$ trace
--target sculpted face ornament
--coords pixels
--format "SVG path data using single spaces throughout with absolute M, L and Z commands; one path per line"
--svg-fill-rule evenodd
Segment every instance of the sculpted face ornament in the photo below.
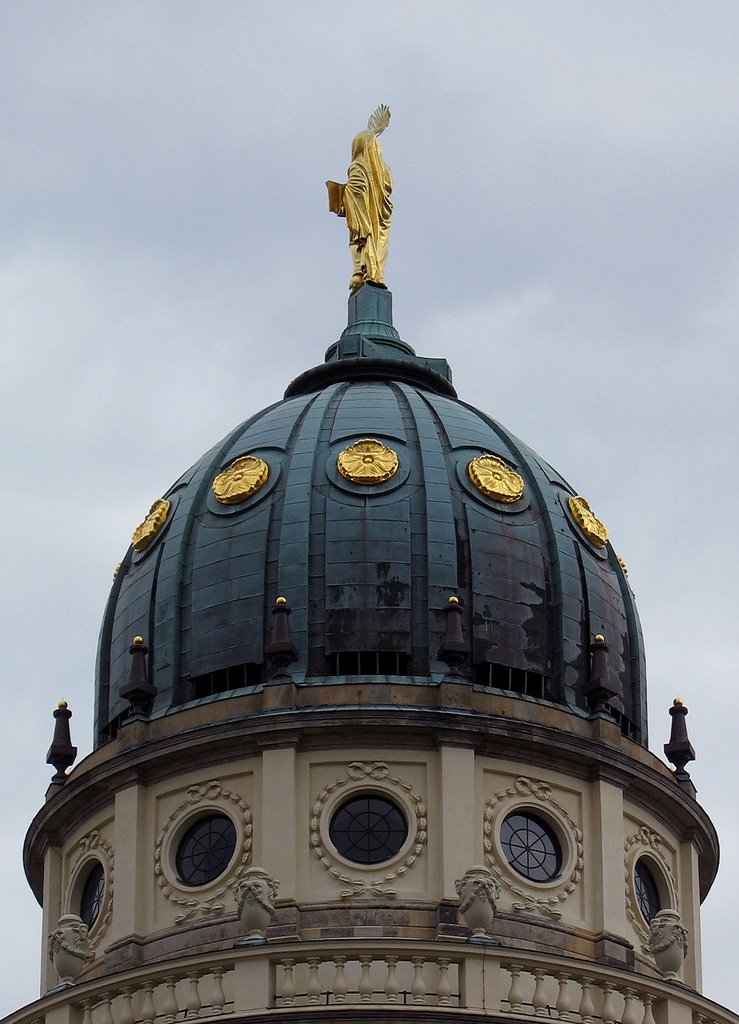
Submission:
M 213 493 L 219 502 L 227 505 L 236 504 L 255 494 L 267 481 L 269 474 L 269 467 L 263 460 L 252 455 L 248 455 L 235 460 L 225 472 L 216 476 L 212 484 Z
M 513 503 L 522 497 L 524 490 L 524 482 L 521 476 L 504 463 L 501 459 L 493 455 L 483 455 L 472 460 L 468 466 L 468 474 L 471 481 L 480 492 L 496 501 L 503 503 Z
M 608 533 L 604 524 L 594 516 L 586 499 L 579 495 L 568 498 L 568 505 L 574 519 L 581 531 L 596 548 L 603 548 L 608 540 Z
M 337 461 L 337 469 L 346 479 L 359 484 L 379 484 L 388 480 L 398 471 L 399 461 L 396 453 L 376 439 L 362 439 L 339 454 Z
M 137 552 L 145 550 L 164 525 L 170 509 L 170 502 L 164 498 L 154 501 L 144 521 L 137 527 L 132 536 L 132 545 Z

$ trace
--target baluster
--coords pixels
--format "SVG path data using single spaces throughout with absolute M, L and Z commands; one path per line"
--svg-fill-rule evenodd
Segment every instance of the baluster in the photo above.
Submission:
M 122 1003 L 118 1017 L 118 1024 L 134 1024 L 135 1019 L 132 1004 L 132 989 L 129 985 L 121 989 L 120 995 Z
M 387 968 L 387 975 L 384 992 L 385 992 L 386 1001 L 390 1003 L 397 1003 L 399 1000 L 399 985 L 397 977 L 396 968 L 398 957 L 392 956 L 386 956 L 385 961 Z
M 156 1011 L 153 999 L 154 982 L 146 982 L 143 986 L 143 996 L 141 1014 L 141 1024 L 154 1024 L 156 1016 Z
M 87 999 L 82 1001 L 83 1015 L 82 1024 L 92 1024 L 92 1012 L 93 1000 Z
M 622 994 L 624 998 L 624 1007 L 621 1019 L 621 1024 L 641 1024 L 641 1019 L 638 1010 L 638 1002 L 636 998 L 636 993 L 633 988 L 627 987 L 622 990 Z
M 320 957 L 309 957 L 307 961 L 309 968 L 309 976 L 307 984 L 307 990 L 308 1003 L 314 1005 L 320 1003 L 321 991 L 318 969 L 320 962 Z
M 450 959 L 439 959 L 437 962 L 439 971 L 439 975 L 437 987 L 438 1005 L 449 1005 L 451 1001 L 451 983 L 449 975 L 449 971 Z
M 370 975 L 370 967 L 373 958 L 370 956 L 360 956 L 359 960 L 362 969 L 358 987 L 360 1001 L 365 1002 L 371 1002 L 373 990 Z
M 545 972 L 541 969 L 535 969 L 533 972 L 535 980 L 535 987 L 532 999 L 532 1003 L 534 1010 L 535 1016 L 548 1016 L 548 1008 L 545 991 Z
M 100 1011 L 98 1017 L 98 1024 L 114 1024 L 112 1013 L 112 1001 L 110 991 L 102 994 L 100 1004 L 99 1002 Z
M 281 959 L 281 965 L 283 969 L 282 986 L 281 996 L 283 1005 L 290 1006 L 294 1004 L 295 994 L 295 987 L 293 971 L 296 960 L 289 958 Z
M 561 972 L 558 976 L 559 987 L 556 1005 L 556 1010 L 560 1019 L 567 1021 L 571 1020 L 572 1005 L 569 984 L 569 975 Z
M 581 1020 L 581 1024 L 593 1024 L 593 1018 L 595 1010 L 592 994 L 592 983 L 589 978 L 584 977 L 580 979 L 582 991 L 579 1012 Z
M 644 1015 L 642 1020 L 642 1024 L 655 1024 L 652 1008 L 653 1002 L 653 996 L 647 993 L 643 993 L 642 1000 L 644 1007 Z
M 333 987 L 333 994 L 334 1002 L 338 1003 L 342 1003 L 346 1002 L 347 988 L 347 984 L 344 972 L 344 967 L 347 958 L 342 956 L 332 958 L 335 966 L 335 975 Z
M 199 979 L 200 975 L 195 971 L 186 977 L 189 984 L 185 1005 L 185 1019 L 195 1019 L 199 1016 L 202 1005 L 199 989 Z
M 166 994 L 163 1000 L 162 1011 L 163 1017 L 162 1024 L 173 1024 L 177 1017 L 179 1008 L 176 992 L 177 977 L 173 976 L 169 976 L 164 979 L 166 990 Z
M 604 981 L 603 986 L 604 998 L 603 1007 L 601 1013 L 603 1024 L 617 1024 L 616 994 L 614 986 L 610 981 Z
M 222 967 L 217 967 L 212 969 L 213 982 L 211 1000 L 211 1013 L 215 1015 L 223 1014 L 223 1012 L 226 1000 L 222 980 L 226 969 Z
M 523 986 L 521 979 L 521 969 L 516 965 L 511 964 L 506 968 L 511 975 L 511 986 L 507 997 L 511 1011 L 517 1013 L 522 1012 L 524 995 Z
M 416 1004 L 425 1003 L 426 987 L 423 973 L 425 962 L 425 957 L 412 957 L 411 960 L 414 966 L 414 975 L 412 981 L 411 988 L 412 1002 Z

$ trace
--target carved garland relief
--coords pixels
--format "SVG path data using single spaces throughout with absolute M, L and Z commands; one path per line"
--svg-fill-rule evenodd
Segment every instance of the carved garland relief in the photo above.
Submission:
M 484 819 L 484 839 L 485 861 L 504 890 L 508 890 L 515 898 L 511 908 L 518 912 L 537 912 L 556 920 L 562 916 L 559 907 L 571 894 L 581 881 L 584 863 L 583 852 L 583 834 L 577 823 L 562 805 L 553 798 L 551 788 L 548 784 L 520 776 L 508 789 L 500 791 L 486 801 Z M 516 805 L 510 805 L 512 800 L 536 801 L 555 812 L 558 821 L 566 826 L 575 852 L 575 863 L 570 873 L 556 892 L 548 896 L 535 895 L 532 886 L 528 891 L 520 886 L 526 882 L 511 878 L 507 864 L 503 867 L 496 859 L 494 839 L 506 814 L 513 810 Z M 506 803 L 504 810 L 499 805 Z
M 471 460 L 468 466 L 468 474 L 471 481 L 479 491 L 491 499 L 503 503 L 513 503 L 522 497 L 524 490 L 524 482 L 521 476 L 509 467 L 499 457 L 492 455 L 484 455 Z
M 642 854 L 647 853 L 660 869 L 663 879 L 667 884 L 670 896 L 670 908 L 679 912 L 679 896 L 675 879 L 663 850 L 663 840 L 660 835 L 646 826 L 642 826 L 638 831 L 628 836 L 624 843 L 625 859 L 625 904 L 627 916 L 638 933 L 645 941 L 649 939 L 650 929 L 639 909 L 634 883 L 634 869 L 636 862 Z
M 344 886 L 339 892 L 340 898 L 356 897 L 366 893 L 376 896 L 393 897 L 397 895 L 397 889 L 387 887 L 388 883 L 406 874 L 414 865 L 426 846 L 427 840 L 427 810 L 422 798 L 414 791 L 411 784 L 396 776 L 390 774 L 390 767 L 384 762 L 365 763 L 356 761 L 348 765 L 346 773 L 324 787 L 318 795 L 311 808 L 310 831 L 310 846 L 323 867 L 339 882 Z M 415 821 L 415 831 L 411 822 L 408 833 L 413 835 L 413 841 L 408 854 L 401 865 L 388 872 L 380 879 L 353 877 L 346 873 L 346 867 L 324 845 L 321 835 L 321 824 L 326 812 L 326 806 L 333 793 L 349 785 L 362 781 L 382 783 L 381 789 L 386 791 L 393 789 L 412 804 Z M 328 822 L 325 822 L 325 832 L 328 833 Z
M 246 870 L 250 860 L 252 843 L 252 815 L 248 804 L 237 794 L 223 787 L 219 781 L 213 780 L 208 783 L 189 787 L 186 797 L 169 816 L 156 841 L 154 861 L 154 871 L 160 890 L 168 901 L 181 908 L 182 912 L 175 917 L 175 924 L 181 924 L 197 915 L 222 915 L 226 907 L 222 899 L 229 888 L 235 888 Z M 191 820 L 190 812 L 201 804 L 208 808 L 237 817 L 237 832 L 241 832 L 241 844 L 237 864 L 227 875 L 221 876 L 223 880 L 216 890 L 197 898 L 194 892 L 189 898 L 175 891 L 179 887 L 167 874 L 169 846 L 184 821 Z
M 222 473 L 215 477 L 212 484 L 213 493 L 219 502 L 227 505 L 236 504 L 255 494 L 267 481 L 269 474 L 269 466 L 261 459 L 251 455 L 247 455 L 237 459 Z
M 165 524 L 170 508 L 170 502 L 166 499 L 162 498 L 156 500 L 152 505 L 145 519 L 135 530 L 132 536 L 132 545 L 137 552 L 141 552 L 147 548 Z
M 98 830 L 92 830 L 81 838 L 76 847 L 77 854 L 71 868 L 72 883 L 70 890 L 76 889 L 80 871 L 86 863 L 91 865 L 95 859 L 102 864 L 105 874 L 105 889 L 103 903 L 99 914 L 88 934 L 88 941 L 91 948 L 95 947 L 109 925 L 112 916 L 114 887 L 114 855 L 112 843 L 100 836 Z M 79 913 L 79 907 L 70 907 L 70 913 Z
M 368 438 L 360 440 L 340 453 L 337 459 L 337 469 L 346 479 L 359 484 L 379 484 L 387 481 L 397 472 L 399 465 L 397 453 L 377 440 Z

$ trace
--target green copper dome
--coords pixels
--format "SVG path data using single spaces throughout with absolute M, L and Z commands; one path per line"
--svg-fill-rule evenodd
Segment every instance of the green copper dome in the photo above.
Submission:
M 130 677 L 132 637 L 140 634 L 147 643 L 152 716 L 268 686 L 276 671 L 270 654 L 276 597 L 286 597 L 294 658 L 287 671 L 299 689 L 353 679 L 435 687 L 449 677 L 478 690 L 508 693 L 522 700 L 565 706 L 578 715 L 590 714 L 595 674 L 608 673 L 608 710 L 628 736 L 646 744 L 645 672 L 642 639 L 632 593 L 611 544 L 589 533 L 569 499 L 577 494 L 555 470 L 489 416 L 457 399 L 446 361 L 418 358 L 392 327 L 390 292 L 368 285 L 351 297 L 349 326 L 322 363 L 290 384 L 284 400 L 248 418 L 180 477 L 164 495 L 170 506 L 140 550 L 130 549 L 115 580 L 102 624 L 97 669 L 97 740 L 110 738 L 131 707 L 121 692 Z M 461 641 L 450 642 L 449 596 L 457 597 Z M 216 495 L 212 484 L 224 475 L 237 496 Z M 606 637 L 597 672 L 591 649 L 595 635 Z M 379 443 L 377 467 L 370 466 L 375 449 L 354 449 L 360 440 Z M 492 492 L 481 477 L 493 475 Z

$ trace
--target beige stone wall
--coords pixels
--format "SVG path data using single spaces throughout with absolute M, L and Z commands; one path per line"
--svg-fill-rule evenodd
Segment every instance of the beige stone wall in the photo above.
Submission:
M 642 855 L 659 881 L 663 904 L 678 909 L 690 934 L 690 954 L 682 976 L 690 985 L 700 984 L 697 851 L 659 815 L 633 802 L 615 781 L 518 760 L 476 755 L 471 747 L 443 743 L 432 749 L 374 745 L 300 750 L 297 743 L 267 746 L 258 754 L 227 759 L 200 769 L 196 766 L 160 779 L 135 780 L 117 789 L 115 801 L 91 811 L 58 848 L 48 849 L 45 882 L 45 930 L 47 935 L 62 912 L 78 912 L 81 886 L 95 858 L 106 870 L 106 902 L 90 937 L 97 955 L 135 937 L 137 942 L 222 920 L 236 929 L 233 885 L 248 864 L 258 864 L 280 882 L 279 906 L 303 909 L 361 906 L 426 907 L 429 922 L 439 901 L 456 899 L 454 882 L 473 864 L 486 864 L 500 884 L 499 925 L 506 944 L 532 949 L 545 936 L 544 946 L 586 955 L 604 934 L 633 945 L 638 963 L 648 970 L 653 962 L 641 949 L 649 932 L 634 899 L 633 866 Z M 334 849 L 327 832 L 333 812 L 348 796 L 376 792 L 397 802 L 409 823 L 409 836 L 395 859 L 373 868 L 349 863 Z M 225 874 L 205 887 L 189 888 L 178 882 L 173 858 L 182 833 L 202 814 L 217 811 L 231 816 L 237 832 L 236 851 Z M 559 878 L 544 884 L 528 882 L 508 865 L 499 842 L 500 823 L 513 810 L 530 811 L 553 827 L 564 852 Z M 45 990 L 57 982 L 47 963 L 42 977 Z

